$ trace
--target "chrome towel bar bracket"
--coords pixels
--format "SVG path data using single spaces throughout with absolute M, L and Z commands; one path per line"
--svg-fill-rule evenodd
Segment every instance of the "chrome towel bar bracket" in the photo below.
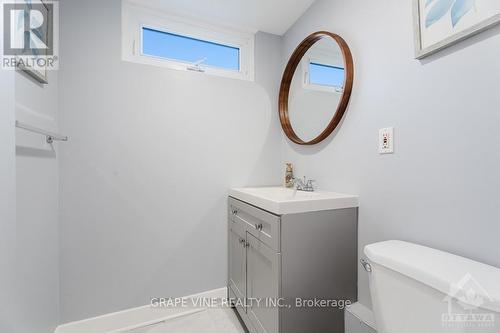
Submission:
M 36 127 L 23 123 L 19 121 L 16 121 L 15 124 L 16 127 L 24 130 L 43 135 L 46 137 L 46 142 L 50 144 L 51 144 L 55 141 L 68 141 L 69 138 L 67 136 L 63 136 L 59 134 L 53 133 Z

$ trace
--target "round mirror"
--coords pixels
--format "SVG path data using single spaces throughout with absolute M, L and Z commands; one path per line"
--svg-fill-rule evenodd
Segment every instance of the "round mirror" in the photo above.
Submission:
M 279 102 L 280 120 L 284 131 L 290 140 L 300 145 L 312 145 L 320 142 L 327 138 L 339 124 L 346 110 L 352 89 L 353 79 L 353 61 L 348 45 L 340 36 L 332 33 L 321 31 L 308 36 L 297 48 L 292 55 L 285 70 L 281 84 Z

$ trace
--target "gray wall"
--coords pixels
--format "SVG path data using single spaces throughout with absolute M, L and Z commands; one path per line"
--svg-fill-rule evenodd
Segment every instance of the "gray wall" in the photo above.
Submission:
M 317 180 L 321 188 L 360 195 L 359 228 L 359 252 L 365 244 L 390 239 L 401 239 L 430 246 L 500 267 L 500 254 L 498 244 L 500 229 L 499 217 L 500 157 L 499 105 L 500 69 L 500 26 L 423 61 L 413 60 L 413 35 L 411 1 L 389 0 L 383 1 L 344 1 L 318 0 L 308 11 L 284 36 L 284 60 L 288 58 L 296 45 L 311 32 L 324 29 L 337 33 L 344 37 L 352 49 L 355 62 L 355 78 L 352 99 L 341 128 L 325 142 L 312 148 L 301 148 L 287 141 L 283 148 L 283 161 L 295 162 L 298 175 L 306 175 Z M 395 125 L 395 155 L 378 155 L 378 129 Z M 366 272 L 359 270 L 360 301 L 370 306 Z
M 256 43 L 256 83 L 129 63 L 121 61 L 121 36 L 120 1 L 85 1 L 69 0 L 61 3 L 61 25 L 60 116 L 61 130 L 71 136 L 71 141 L 61 147 L 61 294 L 62 323 L 146 304 L 155 296 L 180 296 L 221 287 L 226 284 L 226 211 L 227 189 L 236 186 L 276 184 L 280 179 L 279 156 L 281 137 L 275 108 L 281 60 L 279 37 L 259 33 Z

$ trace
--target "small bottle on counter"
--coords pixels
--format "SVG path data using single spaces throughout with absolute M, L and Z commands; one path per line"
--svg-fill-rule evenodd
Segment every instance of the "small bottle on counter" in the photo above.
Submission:
M 293 171 L 293 167 L 291 163 L 286 163 L 286 169 L 284 182 L 284 186 L 287 188 L 293 188 L 294 184 L 293 180 L 294 178 Z

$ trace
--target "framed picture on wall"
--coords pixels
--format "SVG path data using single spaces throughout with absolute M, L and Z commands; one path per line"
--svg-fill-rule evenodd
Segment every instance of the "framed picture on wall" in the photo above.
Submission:
M 38 28 L 32 30 L 33 34 L 29 34 L 30 38 L 29 42 L 32 43 L 35 38 L 40 42 L 46 45 L 50 45 L 49 39 L 52 35 L 53 24 L 50 20 L 45 24 L 41 24 L 41 22 L 36 22 L 37 19 L 43 20 L 52 18 L 52 15 L 49 15 L 50 8 L 42 1 L 37 1 L 36 4 L 41 4 L 44 5 L 36 8 L 46 12 L 42 12 L 43 18 L 38 18 L 35 16 L 29 18 L 25 16 L 24 20 L 29 22 Z M 37 81 L 43 84 L 48 84 L 48 72 L 47 67 L 33 67 L 23 62 L 19 62 L 18 69 L 22 71 Z M 37 49 L 28 47 L 29 43 L 25 43 L 25 50 L 19 54 L 19 57 L 28 56 L 35 56 L 35 58 L 46 59 L 47 57 L 46 49 Z M 26 0 L 22 3 L 27 9 L 23 11 L 19 11 L 20 15 L 28 16 L 33 6 L 33 2 L 30 0 Z M 31 20 L 35 20 L 35 22 L 31 22 Z
M 415 37 L 416 57 L 418 60 L 437 52 L 494 26 L 500 23 L 500 0 L 414 0 L 414 6 Z

